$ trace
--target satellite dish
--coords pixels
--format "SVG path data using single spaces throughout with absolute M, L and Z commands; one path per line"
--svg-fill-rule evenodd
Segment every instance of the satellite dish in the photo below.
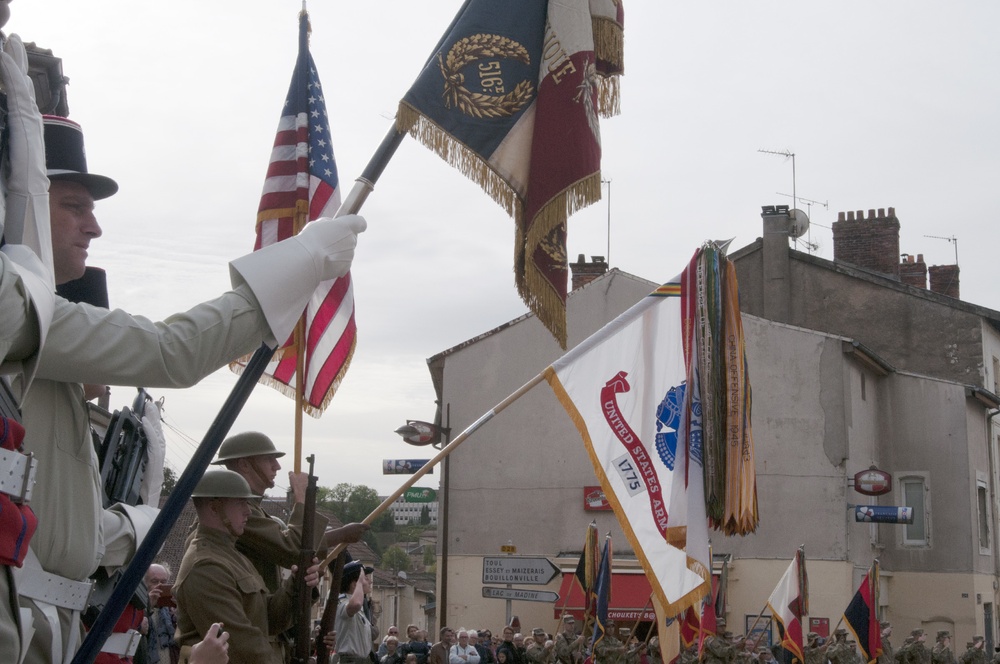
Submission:
M 799 209 L 795 209 L 790 212 L 789 216 L 791 220 L 791 226 L 789 234 L 793 238 L 798 238 L 803 236 L 809 229 L 809 219 L 806 213 Z

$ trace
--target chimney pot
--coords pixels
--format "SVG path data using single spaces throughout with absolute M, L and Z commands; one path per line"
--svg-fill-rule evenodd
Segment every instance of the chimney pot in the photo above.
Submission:
M 883 208 L 879 208 L 878 211 L 878 216 L 881 220 L 881 218 L 885 218 L 885 209 Z
M 838 221 L 845 221 L 846 217 L 845 212 L 841 211 L 839 212 L 838 213 Z

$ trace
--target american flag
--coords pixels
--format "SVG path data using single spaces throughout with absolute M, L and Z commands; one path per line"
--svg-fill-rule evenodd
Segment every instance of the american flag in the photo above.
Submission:
M 309 25 L 307 12 L 300 13 L 299 53 L 273 146 L 257 217 L 255 250 L 292 236 L 306 223 L 324 216 L 333 216 L 340 205 L 339 181 L 333 151 L 323 90 L 308 45 Z M 318 417 L 332 398 L 349 366 L 356 342 L 356 332 L 352 283 L 349 273 L 342 278 L 321 283 L 313 295 L 306 309 L 304 384 L 303 407 L 308 414 Z M 292 337 L 276 354 L 261 381 L 290 396 L 295 397 L 297 350 Z

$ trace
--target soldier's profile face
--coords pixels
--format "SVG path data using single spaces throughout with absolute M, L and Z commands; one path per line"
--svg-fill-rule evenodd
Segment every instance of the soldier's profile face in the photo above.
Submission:
M 234 532 L 237 536 L 242 534 L 245 528 L 246 523 L 250 514 L 250 509 L 248 500 L 244 498 L 223 498 L 223 512 L 228 519 Z
M 87 189 L 80 183 L 67 181 L 53 180 L 50 184 L 49 197 L 53 258 L 56 284 L 61 284 L 82 277 L 85 271 L 89 245 L 92 240 L 101 236 L 102 232 L 94 213 L 94 199 Z

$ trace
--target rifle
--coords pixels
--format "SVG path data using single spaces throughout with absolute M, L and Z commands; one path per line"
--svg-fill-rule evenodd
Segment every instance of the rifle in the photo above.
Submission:
M 139 388 L 139 392 L 134 401 L 131 409 L 125 407 L 115 412 L 109 425 L 99 455 L 101 480 L 104 491 L 104 507 L 107 508 L 116 503 L 135 505 L 140 503 L 140 491 L 148 459 L 148 440 L 141 421 L 147 401 L 153 400 L 143 388 Z
M 311 641 L 311 622 L 312 594 L 305 582 L 306 571 L 313 563 L 316 552 L 314 546 L 314 526 L 316 506 L 317 480 L 313 473 L 315 456 L 311 454 L 307 459 L 309 466 L 308 482 L 305 496 L 303 522 L 302 526 L 299 570 L 295 580 L 296 596 L 298 602 L 297 615 L 295 626 L 295 651 L 291 659 L 293 664 L 307 664 L 309 660 Z
M 343 575 L 344 566 L 348 561 L 349 555 L 345 548 L 334 560 L 330 565 L 331 577 L 330 587 L 320 624 L 320 630 L 317 636 L 316 650 L 317 654 L 316 658 L 317 664 L 327 664 L 330 654 L 324 641 L 324 636 L 335 629 L 336 612 L 339 600 L 339 593 Z

